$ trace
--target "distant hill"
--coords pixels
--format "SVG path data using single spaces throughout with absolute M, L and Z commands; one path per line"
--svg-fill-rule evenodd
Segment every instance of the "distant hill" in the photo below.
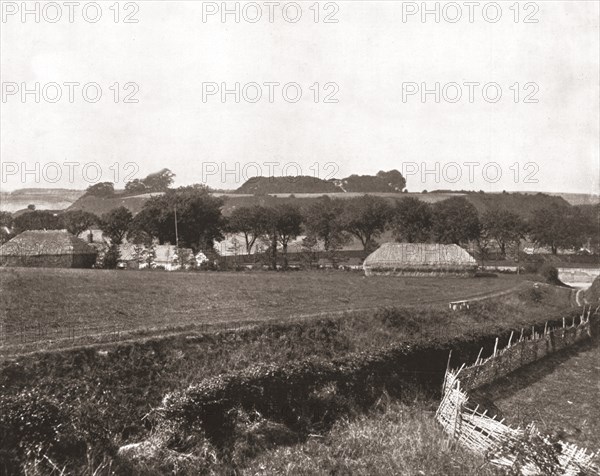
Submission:
M 255 177 L 250 179 L 237 189 L 235 193 L 264 195 L 265 194 L 293 194 L 318 193 L 401 193 L 407 182 L 397 170 L 387 172 L 381 171 L 374 175 L 352 175 L 346 178 L 325 180 L 309 176 L 287 177 Z
M 427 193 L 401 193 L 390 191 L 391 185 L 383 186 L 376 176 L 352 176 L 347 179 L 336 181 L 341 185 L 312 177 L 282 178 L 264 178 L 248 181 L 235 191 L 223 191 L 213 194 L 225 198 L 223 213 L 228 216 L 236 207 L 258 204 L 269 205 L 277 203 L 295 203 L 304 207 L 323 195 L 347 199 L 367 193 L 383 197 L 392 202 L 398 199 L 413 197 L 428 203 L 435 203 L 454 196 L 463 196 L 473 204 L 480 213 L 493 208 L 507 209 L 515 212 L 524 217 L 530 217 L 535 210 L 546 207 L 553 203 L 567 205 L 568 201 L 561 197 L 542 193 L 489 193 L 438 191 Z M 1 193 L 1 210 L 14 212 L 25 209 L 30 204 L 34 204 L 38 210 L 83 210 L 99 215 L 121 206 L 125 206 L 134 214 L 139 212 L 148 198 L 158 194 L 150 193 L 135 195 L 127 195 L 119 191 L 114 196 L 106 198 L 96 196 L 84 195 L 84 191 L 59 189 L 24 189 L 9 193 Z M 360 191 L 364 188 L 383 189 L 386 191 Z M 349 187 L 344 192 L 340 186 Z
M 80 198 L 85 192 L 81 190 L 65 189 L 56 189 L 40 188 L 38 189 L 29 188 L 25 189 L 19 189 L 12 192 L 0 192 L 0 211 L 7 211 L 13 213 L 17 211 L 25 209 L 31 204 L 35 205 L 36 209 L 41 210 L 62 210 L 67 208 Z
M 341 190 L 332 182 L 309 176 L 299 176 L 295 177 L 253 177 L 247 181 L 235 191 L 235 193 L 246 194 L 255 194 L 260 195 L 286 193 L 325 193 L 338 192 Z
M 78 199 L 77 201 L 67 208 L 68 211 L 79 210 L 90 212 L 99 216 L 121 206 L 125 206 L 135 215 L 142 209 L 144 204 L 151 196 L 160 195 L 160 193 L 150 193 L 146 194 L 129 196 L 120 194 L 116 194 L 112 197 L 101 197 L 89 195 L 85 195 Z
M 572 205 L 594 205 L 600 203 L 600 196 L 596 194 L 590 194 L 568 193 L 550 193 L 550 195 L 562 197 L 565 200 Z
M 569 203 L 561 197 L 548 195 L 541 193 L 533 194 L 511 193 L 469 193 L 464 196 L 475 206 L 479 213 L 483 213 L 488 210 L 496 208 L 511 211 L 518 214 L 524 218 L 528 218 L 532 216 L 536 210 L 547 207 L 553 204 L 569 206 Z

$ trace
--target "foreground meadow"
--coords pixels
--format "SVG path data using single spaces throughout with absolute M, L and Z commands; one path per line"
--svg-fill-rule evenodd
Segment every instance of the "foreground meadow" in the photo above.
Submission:
M 302 322 L 287 319 L 267 322 L 244 329 L 215 332 L 193 331 L 132 341 L 16 356 L 0 362 L 0 404 L 5 410 L 0 416 L 0 467 L 9 475 L 11 470 L 39 465 L 43 474 L 51 474 L 45 456 L 60 468 L 67 468 L 67 474 L 141 474 L 209 474 L 238 472 L 253 466 L 252 461 L 271 448 L 310 441 L 311 435 L 325 437 L 336 422 L 356 418 L 372 409 L 386 392 L 394 400 L 406 405 L 406 391 L 416 384 L 429 400 L 438 394 L 450 347 L 458 362 L 474 360 L 482 344 L 487 355 L 493 350 L 495 337 L 500 334 L 504 343 L 512 330 L 542 328 L 547 319 L 559 320 L 570 312 L 570 290 L 552 287 L 536 289 L 529 287 L 518 293 L 473 305 L 471 309 L 452 312 L 444 305 L 399 306 L 322 317 Z M 184 396 L 190 385 L 208 385 L 212 382 L 240 382 L 242 393 L 224 396 L 241 399 L 246 391 L 255 392 L 242 381 L 272 368 L 281 393 L 261 414 L 248 402 L 222 414 L 226 422 L 218 420 L 180 428 L 175 420 L 158 418 L 156 411 L 167 394 Z M 183 469 L 181 460 L 158 457 L 140 471 L 118 456 L 119 447 L 158 437 L 169 448 L 193 453 L 193 465 Z M 327 368 L 347 383 L 342 387 L 314 387 L 320 378 L 311 369 Z M 303 380 L 291 391 L 289 385 L 295 385 L 290 369 Z M 426 437 L 432 445 L 437 437 L 435 432 Z M 377 370 L 368 370 L 369 361 L 377 364 Z M 269 393 L 264 393 L 256 402 L 265 402 Z M 216 409 L 208 413 L 211 418 L 220 414 Z M 406 427 L 407 432 L 414 431 L 416 423 Z M 191 405 L 192 414 L 202 406 Z M 264 379 L 263 385 L 271 385 L 271 378 Z M 397 347 L 401 352 L 384 353 Z
M 4 331 L 6 345 L 65 336 L 69 334 L 81 335 L 108 332 L 113 330 L 158 329 L 226 323 L 255 322 L 274 319 L 286 321 L 304 316 L 323 315 L 334 312 L 373 309 L 380 306 L 437 304 L 443 307 L 452 300 L 488 294 L 518 286 L 524 279 L 517 276 L 500 276 L 496 279 L 445 277 L 424 277 L 412 278 L 366 277 L 360 272 L 174 272 L 139 272 L 98 270 L 5 268 L 0 270 L 0 331 Z

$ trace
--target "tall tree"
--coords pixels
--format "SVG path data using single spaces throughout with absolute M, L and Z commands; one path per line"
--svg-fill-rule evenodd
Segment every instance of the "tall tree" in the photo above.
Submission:
M 64 227 L 71 233 L 76 236 L 89 229 L 95 224 L 99 224 L 99 219 L 95 214 L 80 210 L 74 210 L 72 211 L 68 211 L 62 214 L 61 217 Z
M 270 208 L 267 220 L 268 234 L 270 241 L 271 261 L 273 269 L 276 269 L 277 261 L 277 246 L 281 243 L 284 262 L 284 269 L 288 268 L 288 245 L 291 240 L 296 238 L 302 232 L 302 223 L 303 219 L 301 211 L 297 206 L 290 204 L 281 204 Z
M 399 192 L 403 190 L 406 186 L 406 180 L 398 170 L 394 169 L 387 172 L 383 171 L 379 171 L 376 176 L 386 182 L 390 187 Z
M 58 215 L 48 211 L 36 210 L 34 211 L 26 212 L 14 218 L 13 224 L 15 233 L 20 233 L 27 230 L 53 230 L 62 228 L 62 223 Z
M 257 239 L 268 231 L 268 216 L 269 212 L 264 206 L 255 205 L 250 207 L 241 207 L 234 209 L 227 221 L 227 230 L 231 233 L 241 233 L 244 237 L 246 250 L 246 254 L 251 254 L 254 245 Z
M 411 243 L 421 243 L 429 241 L 431 233 L 432 219 L 432 213 L 431 206 L 427 203 L 413 197 L 399 199 L 393 208 L 391 218 L 391 225 L 395 238 L 399 241 Z
M 0 211 L 0 245 L 3 244 L 11 238 L 12 233 L 11 233 L 13 226 L 13 215 L 9 212 Z
M 313 239 L 306 242 L 312 245 L 313 241 L 320 240 L 326 253 L 330 254 L 341 248 L 344 244 L 348 242 L 348 237 L 343 228 L 342 217 L 344 209 L 344 204 L 342 200 L 338 199 L 333 199 L 328 196 L 322 196 L 304 210 L 304 221 L 307 237 Z
M 158 239 L 160 243 L 175 243 L 178 236 L 180 245 L 191 248 L 195 251 L 212 247 L 215 239 L 223 239 L 222 230 L 224 226 L 224 222 L 221 212 L 222 200 L 209 194 L 207 187 L 198 185 L 170 189 L 162 195 L 153 197 L 146 201 L 139 215 L 135 220 L 132 229 L 144 231 L 149 235 Z
M 360 240 L 365 254 L 376 246 L 375 239 L 379 237 L 384 231 L 391 214 L 391 208 L 386 200 L 380 197 L 369 195 L 347 199 L 344 204 L 344 211 L 342 215 L 342 225 L 343 229 Z
M 444 243 L 461 245 L 465 245 L 471 241 L 476 240 L 480 232 L 480 224 L 477 210 L 468 200 L 463 197 L 454 197 L 438 202 L 433 205 L 433 219 L 432 230 L 434 239 L 439 243 Z
M 122 243 L 130 228 L 133 218 L 132 213 L 125 207 L 119 207 L 105 214 L 103 214 L 100 220 L 100 227 L 103 232 L 110 240 L 112 245 L 118 245 Z
M 527 228 L 525 221 L 517 214 L 506 210 L 496 209 L 492 209 L 484 213 L 481 219 L 483 229 L 489 237 L 493 239 L 497 244 L 500 250 L 502 257 L 506 258 L 506 248 L 518 242 L 526 236 Z
M 129 194 L 139 194 L 144 193 L 148 191 L 146 186 L 143 180 L 139 179 L 135 179 L 131 181 L 126 183 L 125 187 L 125 191 Z
M 175 175 L 170 169 L 164 168 L 158 172 L 150 174 L 143 180 L 144 186 L 145 184 L 147 190 L 153 192 L 162 192 L 167 191 L 172 184 L 174 180 Z
M 530 236 L 538 245 L 550 247 L 552 254 L 556 255 L 559 249 L 572 249 L 581 247 L 585 241 L 585 220 L 578 208 L 565 205 L 560 205 L 554 204 L 550 206 L 536 211 L 530 223 Z

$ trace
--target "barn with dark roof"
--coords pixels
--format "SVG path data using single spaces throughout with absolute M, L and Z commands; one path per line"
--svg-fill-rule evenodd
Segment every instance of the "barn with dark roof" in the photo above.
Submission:
M 71 268 L 91 268 L 96 261 L 97 253 L 94 248 L 65 230 L 29 230 L 18 235 L 0 247 L 0 265 L 5 266 Z

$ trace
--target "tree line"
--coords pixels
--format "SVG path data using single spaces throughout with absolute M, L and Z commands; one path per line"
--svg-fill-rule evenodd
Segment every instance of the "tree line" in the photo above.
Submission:
M 286 267 L 289 242 L 300 236 L 305 236 L 303 244 L 306 250 L 323 250 L 326 256 L 333 256 L 354 238 L 360 242 L 365 254 L 377 248 L 377 241 L 386 230 L 390 230 L 397 241 L 412 243 L 441 243 L 475 247 L 481 259 L 486 259 L 494 248 L 502 258 L 519 251 L 521 240 L 528 238 L 540 246 L 548 247 L 554 255 L 561 249 L 577 249 L 589 243 L 598 252 L 598 207 L 574 207 L 567 205 L 552 205 L 536 211 L 528 221 L 510 210 L 492 209 L 480 214 L 466 198 L 458 196 L 431 204 L 412 197 L 389 200 L 372 194 L 346 199 L 323 196 L 302 207 L 293 203 L 281 203 L 270 206 L 256 205 L 235 207 L 228 217 L 222 215 L 224 200 L 211 194 L 206 186 L 196 185 L 167 190 L 163 194 L 149 198 L 135 217 L 126 207 L 119 207 L 99 217 L 84 211 L 69 211 L 59 214 L 43 211 L 33 211 L 14 217 L 4 212 L 0 216 L 0 224 L 18 233 L 30 229 L 66 229 L 76 236 L 97 225 L 114 247 L 126 239 L 132 243 L 149 244 L 153 242 L 178 244 L 196 251 L 212 249 L 214 242 L 223 240 L 226 233 L 243 235 L 246 253 L 250 254 L 258 241 L 266 243 L 271 265 L 275 267 L 280 253 Z

